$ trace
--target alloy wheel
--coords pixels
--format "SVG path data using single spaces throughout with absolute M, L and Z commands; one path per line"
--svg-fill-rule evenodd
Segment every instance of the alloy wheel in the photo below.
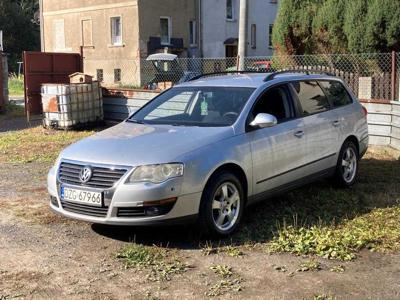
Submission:
M 212 215 L 215 226 L 221 231 L 227 231 L 231 229 L 236 223 L 238 219 L 241 207 L 241 201 L 239 192 L 237 188 L 233 183 L 229 182 L 225 182 L 217 189 L 214 195 L 212 205 Z
M 355 152 L 353 148 L 349 147 L 344 151 L 342 159 L 342 172 L 343 180 L 348 183 L 352 182 L 357 172 L 357 157 Z

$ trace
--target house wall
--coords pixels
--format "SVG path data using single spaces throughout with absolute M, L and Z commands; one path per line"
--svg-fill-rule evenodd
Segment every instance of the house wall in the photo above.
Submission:
M 235 0 L 234 13 L 234 20 L 226 20 L 226 0 L 202 0 L 201 18 L 202 20 L 202 51 L 203 57 L 212 58 L 216 58 L 225 57 L 225 47 L 224 42 L 229 38 L 238 38 L 239 22 L 238 23 L 239 15 L 239 0 Z M 259 0 L 252 0 L 255 1 Z
M 80 48 L 83 44 L 82 37 L 82 22 L 89 19 L 91 23 L 92 45 L 88 45 L 83 48 L 84 64 L 84 71 L 96 78 L 96 69 L 103 69 L 105 83 L 114 83 L 114 69 L 121 69 L 121 82 L 128 82 L 132 84 L 140 83 L 139 36 L 138 5 L 137 0 L 122 0 L 118 1 L 112 0 L 88 0 L 84 1 L 68 0 L 61 1 L 55 0 L 43 0 L 44 40 L 44 50 L 47 52 L 71 52 L 80 53 Z M 110 18 L 114 16 L 122 16 L 122 36 L 123 44 L 120 46 L 113 46 L 111 42 L 111 27 Z M 61 39 L 60 34 L 56 34 L 55 23 L 64 21 L 65 47 L 61 48 L 57 47 L 56 43 L 56 39 Z
M 140 46 L 141 56 L 144 58 L 151 54 L 148 51 L 147 45 L 150 37 L 161 37 L 160 22 L 160 17 L 170 17 L 171 19 L 172 38 L 182 38 L 184 46 L 187 50 L 177 55 L 181 57 L 191 57 L 197 54 L 197 47 L 191 47 L 189 39 L 190 35 L 189 25 L 190 21 L 197 21 L 196 15 L 197 11 L 197 0 L 139 0 L 139 15 L 140 37 Z
M 202 48 L 204 57 L 225 57 L 225 48 L 224 41 L 230 38 L 238 38 L 239 26 L 239 0 L 234 0 L 234 20 L 226 20 L 226 0 L 202 0 Z M 278 4 L 267 0 L 252 0 L 248 2 L 248 39 L 247 56 L 267 56 L 272 55 L 272 49 L 269 48 L 269 35 L 268 37 L 269 24 L 273 24 L 277 15 Z M 256 24 L 257 30 L 257 47 L 253 50 L 250 44 L 251 36 L 251 24 Z
M 249 18 L 248 27 L 248 42 L 250 43 L 251 35 L 251 24 L 256 24 L 256 48 L 252 49 L 251 45 L 249 44 L 247 51 L 247 56 L 269 56 L 273 54 L 273 49 L 269 47 L 269 25 L 274 23 L 277 15 L 278 9 L 278 3 L 273 3 L 269 0 L 250 0 L 248 9 L 249 13 L 248 20 Z
M 61 1 L 57 0 L 43 0 L 43 10 L 44 52 L 79 52 L 83 45 L 84 71 L 97 79 L 97 70 L 103 70 L 103 81 L 106 85 L 115 84 L 115 70 L 121 69 L 121 79 L 120 83 L 124 85 L 141 86 L 141 58 L 145 58 L 149 54 L 147 45 L 150 37 L 161 37 L 160 16 L 172 17 L 172 38 L 182 38 L 184 51 L 180 53 L 181 57 L 192 57 L 198 54 L 197 47 L 191 47 L 189 39 L 190 38 L 189 21 L 196 20 L 197 6 L 197 0 L 88 0 L 84 1 L 68 0 Z M 122 29 L 123 43 L 120 47 L 111 44 L 111 23 L 110 18 L 119 15 L 122 19 Z M 91 32 L 90 36 L 91 44 L 84 43 L 83 38 L 88 33 L 88 27 Z

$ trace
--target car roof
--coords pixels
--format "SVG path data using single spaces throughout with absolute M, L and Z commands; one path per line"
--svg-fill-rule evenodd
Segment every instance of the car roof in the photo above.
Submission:
M 237 87 L 258 88 L 266 83 L 265 78 L 274 73 L 243 73 L 239 74 L 235 73 L 234 74 L 224 75 L 219 75 L 205 76 L 195 80 L 182 83 L 175 86 L 178 87 L 209 86 L 230 87 Z M 319 80 L 328 79 L 332 80 L 339 79 L 336 77 L 324 74 L 317 74 L 295 73 L 286 73 L 282 74 L 278 74 L 272 79 L 267 82 L 276 83 L 289 81 L 304 80 Z

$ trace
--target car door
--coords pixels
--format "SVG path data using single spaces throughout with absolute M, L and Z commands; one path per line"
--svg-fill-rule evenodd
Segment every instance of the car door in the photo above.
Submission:
M 255 195 L 261 196 L 265 192 L 274 190 L 302 177 L 299 168 L 304 163 L 304 159 L 306 148 L 304 133 L 304 124 L 302 119 L 297 117 L 296 110 L 287 84 L 273 87 L 266 90 L 256 102 L 248 118 L 249 123 L 253 120 L 258 113 L 268 113 L 274 115 L 278 120 L 278 124 L 272 127 L 266 128 L 248 128 L 247 134 L 251 148 L 253 164 L 253 190 Z
M 337 146 L 339 141 L 340 125 L 337 113 L 333 110 L 329 101 L 326 95 L 317 81 L 302 81 L 292 82 L 290 85 L 297 98 L 303 117 L 305 132 L 305 141 L 306 145 L 305 164 L 302 169 L 305 177 L 317 174 L 328 170 L 335 166 L 337 162 Z

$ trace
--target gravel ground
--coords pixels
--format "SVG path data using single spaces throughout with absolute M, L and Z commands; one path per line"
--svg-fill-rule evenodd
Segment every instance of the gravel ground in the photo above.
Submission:
M 53 214 L 49 209 L 45 181 L 48 164 L 31 163 L 29 164 L 0 164 L 0 299 L 59 299 L 63 298 L 74 299 L 200 299 L 208 298 L 205 293 L 219 280 L 211 270 L 210 266 L 217 264 L 230 266 L 236 275 L 241 277 L 240 291 L 231 290 L 217 298 L 226 299 L 312 299 L 316 296 L 337 299 L 400 299 L 400 254 L 381 254 L 363 251 L 357 260 L 345 263 L 317 258 L 321 265 L 321 271 L 296 272 L 302 262 L 308 261 L 309 258 L 287 255 L 271 255 L 257 248 L 244 250 L 244 255 L 240 257 L 231 257 L 226 254 L 216 254 L 205 256 L 199 245 L 195 230 L 191 227 L 146 228 L 97 226 L 85 223 L 68 220 Z M 173 276 L 172 280 L 168 281 L 153 282 L 146 279 L 146 270 L 127 269 L 115 256 L 119 249 L 133 241 L 149 245 L 163 245 L 163 247 L 176 249 L 181 259 L 191 267 L 185 273 Z M 345 271 L 341 273 L 331 272 L 331 267 L 343 265 Z
M 9 120 L 11 119 L 0 119 L 0 134 L 5 132 L 24 129 L 36 127 L 42 124 L 42 120 L 35 116 L 36 117 L 30 121 L 32 122 L 27 122 L 26 118 L 16 118 Z

